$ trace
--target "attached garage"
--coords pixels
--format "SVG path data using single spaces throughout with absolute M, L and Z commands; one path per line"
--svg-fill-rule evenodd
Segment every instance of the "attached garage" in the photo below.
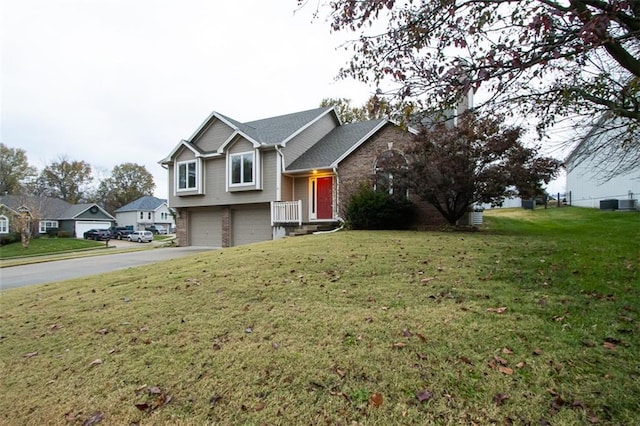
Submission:
M 107 229 L 112 226 L 112 222 L 84 221 L 75 221 L 75 232 L 76 238 L 82 239 L 84 232 L 93 229 Z
M 219 208 L 204 208 L 200 209 L 190 209 L 189 214 L 189 234 L 188 238 L 190 246 L 199 246 L 222 247 L 222 210 Z
M 260 204 L 257 205 L 233 206 L 231 213 L 231 245 L 235 246 L 240 245 L 263 241 L 272 240 L 272 233 L 270 211 L 270 204 Z

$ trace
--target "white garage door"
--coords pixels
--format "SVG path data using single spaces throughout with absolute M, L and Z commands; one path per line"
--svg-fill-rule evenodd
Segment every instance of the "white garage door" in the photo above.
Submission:
M 272 232 L 270 214 L 270 205 L 262 205 L 234 207 L 231 218 L 232 226 L 232 233 L 231 238 L 233 246 L 263 241 L 272 240 Z
M 222 247 L 222 214 L 220 208 L 207 208 L 205 209 L 194 209 L 189 211 L 189 246 L 199 246 Z
M 107 229 L 111 226 L 111 222 L 101 222 L 81 221 L 77 221 L 75 227 L 76 238 L 82 239 L 85 232 L 91 229 Z

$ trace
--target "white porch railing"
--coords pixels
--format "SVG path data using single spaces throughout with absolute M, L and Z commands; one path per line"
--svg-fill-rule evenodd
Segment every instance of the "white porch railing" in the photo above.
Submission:
M 275 201 L 271 202 L 271 225 L 278 224 L 296 223 L 301 226 L 302 222 L 302 203 L 300 199 L 296 201 Z

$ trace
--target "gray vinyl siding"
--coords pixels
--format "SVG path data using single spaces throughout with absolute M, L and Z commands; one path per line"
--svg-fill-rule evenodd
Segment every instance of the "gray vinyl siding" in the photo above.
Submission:
M 285 167 L 288 168 L 291 163 L 332 130 L 339 125 L 333 114 L 326 114 L 311 126 L 295 137 L 291 140 L 287 142 L 286 146 L 282 149 L 285 159 Z
M 172 189 L 169 198 L 169 205 L 173 208 L 207 206 L 218 206 L 240 204 L 265 203 L 276 200 L 276 151 L 261 151 L 260 156 L 261 165 L 260 169 L 262 180 L 262 190 L 255 190 L 232 192 L 226 192 L 226 172 L 227 160 L 226 156 L 207 159 L 204 163 L 205 179 L 204 195 L 192 196 L 174 196 L 174 165 L 169 166 L 169 176 Z
M 198 136 L 192 141 L 198 148 L 204 152 L 211 152 L 215 151 L 233 134 L 234 130 L 220 120 L 214 120 L 205 131 Z
M 254 150 L 253 144 L 245 139 L 243 138 L 233 138 L 235 139 L 233 143 L 228 150 L 227 154 L 233 154 L 252 151 Z
M 270 207 L 267 203 L 260 205 L 254 205 L 233 207 L 231 211 L 231 245 L 234 246 L 269 240 L 272 240 L 272 231 L 270 223 Z
M 287 176 L 282 176 L 281 183 L 281 201 L 295 201 L 294 194 L 294 178 Z
M 302 200 L 302 221 L 309 221 L 309 179 L 306 175 L 305 177 L 299 177 L 295 178 L 294 189 L 294 195 L 293 200 Z

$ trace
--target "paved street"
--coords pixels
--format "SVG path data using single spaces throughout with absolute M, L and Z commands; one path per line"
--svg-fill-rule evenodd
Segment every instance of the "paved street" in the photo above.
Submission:
M 160 262 L 166 260 L 192 255 L 206 251 L 215 250 L 211 247 L 172 247 L 147 250 L 127 252 L 54 261 L 4 268 L 0 269 L 0 290 L 4 290 L 28 285 L 49 283 L 82 277 Z M 125 243 L 129 245 L 138 243 Z

